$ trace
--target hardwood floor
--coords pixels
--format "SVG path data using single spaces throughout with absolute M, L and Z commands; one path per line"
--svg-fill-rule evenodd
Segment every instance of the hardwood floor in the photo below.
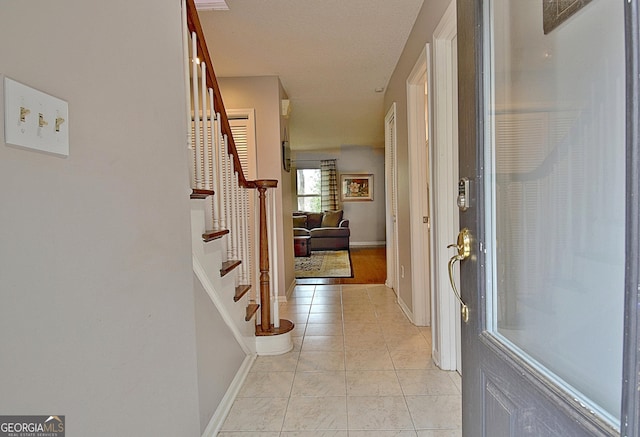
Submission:
M 313 284 L 317 285 L 340 284 L 384 284 L 386 279 L 386 247 L 359 247 L 350 249 L 350 254 L 354 278 L 313 278 L 297 279 L 297 283 L 303 285 L 308 285 Z

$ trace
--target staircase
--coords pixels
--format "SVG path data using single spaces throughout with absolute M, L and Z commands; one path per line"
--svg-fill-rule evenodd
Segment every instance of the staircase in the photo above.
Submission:
M 270 260 L 277 261 L 273 239 L 276 234 L 274 214 L 276 210 L 275 198 L 270 191 L 277 187 L 278 180 L 248 180 L 236 147 L 195 6 L 194 0 L 183 0 L 183 44 L 188 123 L 191 128 L 187 134 L 190 156 L 193 265 L 195 274 L 247 354 L 272 355 L 288 352 L 293 346 L 290 334 L 294 326 L 292 322 L 279 318 L 277 288 Z

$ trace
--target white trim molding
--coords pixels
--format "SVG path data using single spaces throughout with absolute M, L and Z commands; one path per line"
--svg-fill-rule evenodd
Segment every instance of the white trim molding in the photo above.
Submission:
M 215 437 L 220 430 L 243 384 L 247 377 L 256 357 L 255 355 L 247 355 L 231 383 L 220 403 L 211 418 L 207 426 L 202 434 L 202 437 Z
M 397 302 L 401 309 L 405 314 L 410 321 L 411 323 L 415 324 L 415 318 L 413 313 L 406 304 L 399 296 Z
M 433 202 L 434 206 L 432 218 L 433 254 L 434 297 L 433 319 L 439 321 L 433 330 L 433 358 L 443 370 L 456 370 L 459 361 L 457 340 L 460 332 L 460 316 L 459 305 L 450 287 L 447 268 L 447 263 L 453 252 L 446 247 L 455 241 L 459 226 L 459 216 L 454 197 L 456 192 L 458 175 L 457 100 L 457 83 L 454 77 L 455 60 L 453 56 L 455 48 L 453 44 L 457 34 L 456 11 L 456 2 L 452 0 L 433 34 L 433 134 L 431 135 L 433 151 Z
M 349 245 L 351 247 L 382 247 L 386 246 L 386 241 L 365 241 L 363 242 L 350 242 Z

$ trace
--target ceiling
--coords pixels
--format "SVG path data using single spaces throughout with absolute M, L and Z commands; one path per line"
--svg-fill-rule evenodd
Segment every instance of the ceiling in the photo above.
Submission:
M 291 102 L 290 133 L 291 148 L 295 150 L 319 150 L 339 147 L 343 145 L 384 147 L 384 90 L 392 74 L 423 1 L 419 0 L 228 0 L 229 11 L 199 11 L 200 16 L 217 77 L 258 76 L 279 76 Z

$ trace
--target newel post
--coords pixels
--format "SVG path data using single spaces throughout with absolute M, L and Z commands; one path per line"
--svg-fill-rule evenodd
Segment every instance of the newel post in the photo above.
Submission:
M 271 304 L 270 287 L 269 264 L 269 246 L 267 228 L 266 199 L 266 189 L 277 187 L 277 180 L 258 180 L 254 182 L 259 194 L 259 230 L 260 240 L 259 247 L 260 251 L 259 260 L 260 277 L 259 279 L 260 285 L 261 331 L 266 332 L 270 330 L 271 326 Z
M 260 325 L 256 325 L 256 331 L 257 341 L 256 345 L 258 354 L 270 355 L 284 353 L 290 351 L 293 346 L 290 335 L 295 326 L 290 320 L 280 319 L 277 328 L 271 321 L 271 297 L 269 267 L 269 245 L 267 228 L 266 193 L 267 189 L 277 187 L 277 180 L 257 180 L 250 182 L 251 187 L 258 189 L 259 199 L 259 237 L 260 241 L 259 245 L 260 257 L 259 261 L 260 277 L 260 297 L 261 321 Z

